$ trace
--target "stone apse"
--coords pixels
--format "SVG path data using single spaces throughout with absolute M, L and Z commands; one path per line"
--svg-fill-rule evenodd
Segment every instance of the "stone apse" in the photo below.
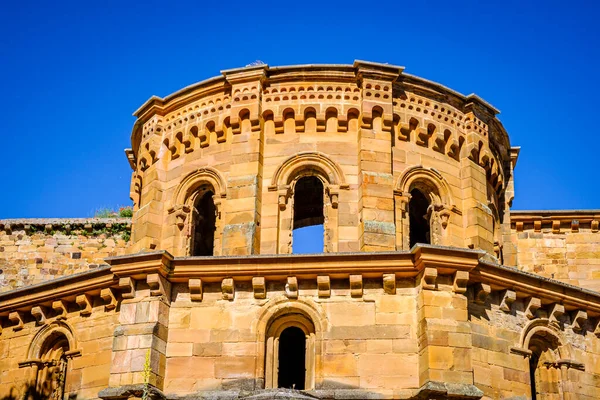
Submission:
M 600 211 L 511 211 L 518 153 L 497 117 L 498 110 L 474 94 L 465 96 L 441 85 L 403 72 L 403 67 L 358 61 L 351 65 L 254 66 L 222 71 L 220 76 L 190 86 L 164 98 L 153 96 L 137 110 L 127 158 L 133 170 L 130 193 L 135 208 L 132 220 L 0 220 L 0 356 L 0 396 L 34 388 L 53 398 L 207 398 L 464 399 L 589 399 L 600 398 Z M 298 230 L 312 226 L 322 253 L 299 254 Z

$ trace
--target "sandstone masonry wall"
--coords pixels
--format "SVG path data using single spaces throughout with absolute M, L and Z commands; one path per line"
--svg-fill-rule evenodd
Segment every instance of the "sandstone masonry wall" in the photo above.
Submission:
M 599 229 L 600 211 L 590 210 L 588 211 L 549 211 L 539 212 L 533 211 L 511 212 L 511 237 L 512 244 L 516 249 L 516 265 L 522 270 L 562 281 L 567 283 L 600 292 L 600 233 Z
M 131 221 L 127 218 L 107 219 L 30 219 L 0 220 L 0 293 L 17 288 L 92 269 L 105 264 L 105 257 L 125 254 L 129 246 L 129 238 Z

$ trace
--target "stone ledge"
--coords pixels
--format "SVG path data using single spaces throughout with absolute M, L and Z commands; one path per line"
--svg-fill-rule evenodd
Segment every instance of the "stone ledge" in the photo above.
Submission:
M 119 400 L 133 398 L 142 398 L 144 391 L 144 384 L 134 384 L 132 385 L 126 385 L 118 387 L 112 387 L 101 390 L 98 394 L 99 398 L 107 400 Z M 155 400 L 165 400 L 166 398 L 162 391 L 150 384 L 149 384 L 147 389 L 148 395 L 148 399 Z

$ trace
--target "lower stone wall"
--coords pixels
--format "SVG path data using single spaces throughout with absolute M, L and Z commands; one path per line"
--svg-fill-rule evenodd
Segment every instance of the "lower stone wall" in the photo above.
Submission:
M 126 218 L 116 219 L 40 219 L 0 220 L 0 292 L 31 285 L 59 277 L 89 270 L 103 264 L 106 257 L 126 254 L 129 247 L 130 219 Z
M 6 328 L 2 330 L 0 337 L 0 398 L 4 398 L 11 393 L 21 393 L 25 385 L 34 379 L 35 374 L 31 365 L 19 367 L 19 363 L 27 362 L 30 358 L 30 348 L 35 345 L 42 345 L 37 339 L 41 337 L 43 332 L 58 328 L 66 327 L 73 333 L 74 345 L 70 350 L 79 352 L 68 360 L 66 378 L 65 393 L 79 399 L 92 399 L 98 397 L 98 392 L 108 386 L 110 373 L 113 343 L 113 332 L 118 323 L 118 311 L 105 311 L 105 305 L 98 305 L 92 308 L 90 315 L 82 316 L 76 304 L 71 304 L 65 319 L 49 318 L 41 325 L 35 322 L 32 317 L 23 315 L 23 329 Z

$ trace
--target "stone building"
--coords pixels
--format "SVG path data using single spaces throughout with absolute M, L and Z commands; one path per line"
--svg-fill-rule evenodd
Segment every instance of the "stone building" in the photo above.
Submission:
M 220 76 L 190 86 L 164 98 L 152 97 L 138 109 L 127 156 L 133 171 L 130 194 L 135 206 L 132 220 L 0 220 L 0 326 L 0 395 L 19 394 L 27 384 L 54 398 L 124 399 L 133 397 L 176 398 L 481 399 L 600 399 L 600 211 L 511 211 L 518 147 L 512 147 L 495 108 L 474 94 L 465 96 L 441 85 L 403 72 L 402 67 L 358 61 L 351 65 L 307 65 L 272 68 L 262 64 L 222 72 Z M 296 229 L 310 226 L 322 229 L 323 253 L 294 254 Z

